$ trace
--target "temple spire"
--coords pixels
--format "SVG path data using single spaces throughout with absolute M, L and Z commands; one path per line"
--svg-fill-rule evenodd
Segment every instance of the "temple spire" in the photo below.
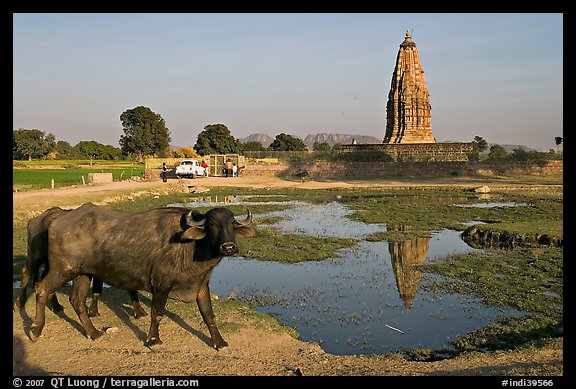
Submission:
M 404 40 L 400 45 L 392 78 L 390 91 L 388 96 L 386 130 L 383 143 L 435 143 L 436 141 L 432 134 L 430 118 L 431 105 L 429 99 L 429 94 L 416 45 L 412 40 L 410 31 L 407 31 Z

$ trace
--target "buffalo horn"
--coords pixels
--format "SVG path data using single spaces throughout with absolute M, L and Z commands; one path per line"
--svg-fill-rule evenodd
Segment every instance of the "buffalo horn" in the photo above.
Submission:
M 244 226 L 249 226 L 251 223 L 252 214 L 248 208 L 247 210 L 247 214 L 246 218 L 242 221 L 235 220 L 238 222 L 238 223 Z
M 194 211 L 189 211 L 186 215 L 186 222 L 188 226 L 193 227 L 197 227 L 202 228 L 204 225 L 205 219 L 198 221 L 193 220 L 192 216 L 193 212 Z

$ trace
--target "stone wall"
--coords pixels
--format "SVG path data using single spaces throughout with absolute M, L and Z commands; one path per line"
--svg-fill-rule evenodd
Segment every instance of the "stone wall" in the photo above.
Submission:
M 512 176 L 562 174 L 563 170 L 563 161 L 529 161 L 525 162 L 515 161 L 496 162 L 474 161 L 424 162 L 351 162 L 345 163 L 323 162 L 316 162 L 311 165 L 282 163 L 272 164 L 247 163 L 246 168 L 241 171 L 241 176 L 264 176 L 268 175 L 285 176 L 296 176 L 299 172 L 306 171 L 311 178 L 376 178 L 409 177 L 471 176 L 483 176 L 506 175 Z
M 374 150 L 386 152 L 396 161 L 468 161 L 468 155 L 473 149 L 472 143 L 461 143 L 454 142 L 450 143 L 423 143 L 401 144 L 384 143 L 378 144 L 368 144 L 346 145 L 342 145 L 342 152 L 350 152 Z

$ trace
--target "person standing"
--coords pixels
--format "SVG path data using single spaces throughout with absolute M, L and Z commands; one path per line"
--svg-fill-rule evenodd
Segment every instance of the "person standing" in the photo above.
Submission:
M 233 162 L 232 172 L 232 176 L 234 177 L 238 177 L 238 168 L 236 164 L 234 163 Z
M 232 177 L 233 175 L 233 165 L 230 159 L 227 159 L 225 166 L 226 173 L 226 177 Z
M 208 177 L 208 168 L 209 166 L 207 162 L 205 161 L 207 160 L 203 160 L 202 165 L 201 165 L 204 169 L 204 176 Z
M 167 169 L 166 162 L 163 162 L 162 167 L 162 176 L 163 182 L 167 182 Z

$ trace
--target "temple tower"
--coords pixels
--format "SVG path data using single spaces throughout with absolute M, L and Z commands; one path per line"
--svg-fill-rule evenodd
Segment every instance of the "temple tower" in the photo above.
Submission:
M 416 45 L 412 40 L 408 30 L 404 40 L 400 46 L 391 83 L 391 88 L 388 96 L 386 130 L 383 143 L 437 143 L 432 134 L 430 118 L 431 105 L 429 99 L 429 94 Z

